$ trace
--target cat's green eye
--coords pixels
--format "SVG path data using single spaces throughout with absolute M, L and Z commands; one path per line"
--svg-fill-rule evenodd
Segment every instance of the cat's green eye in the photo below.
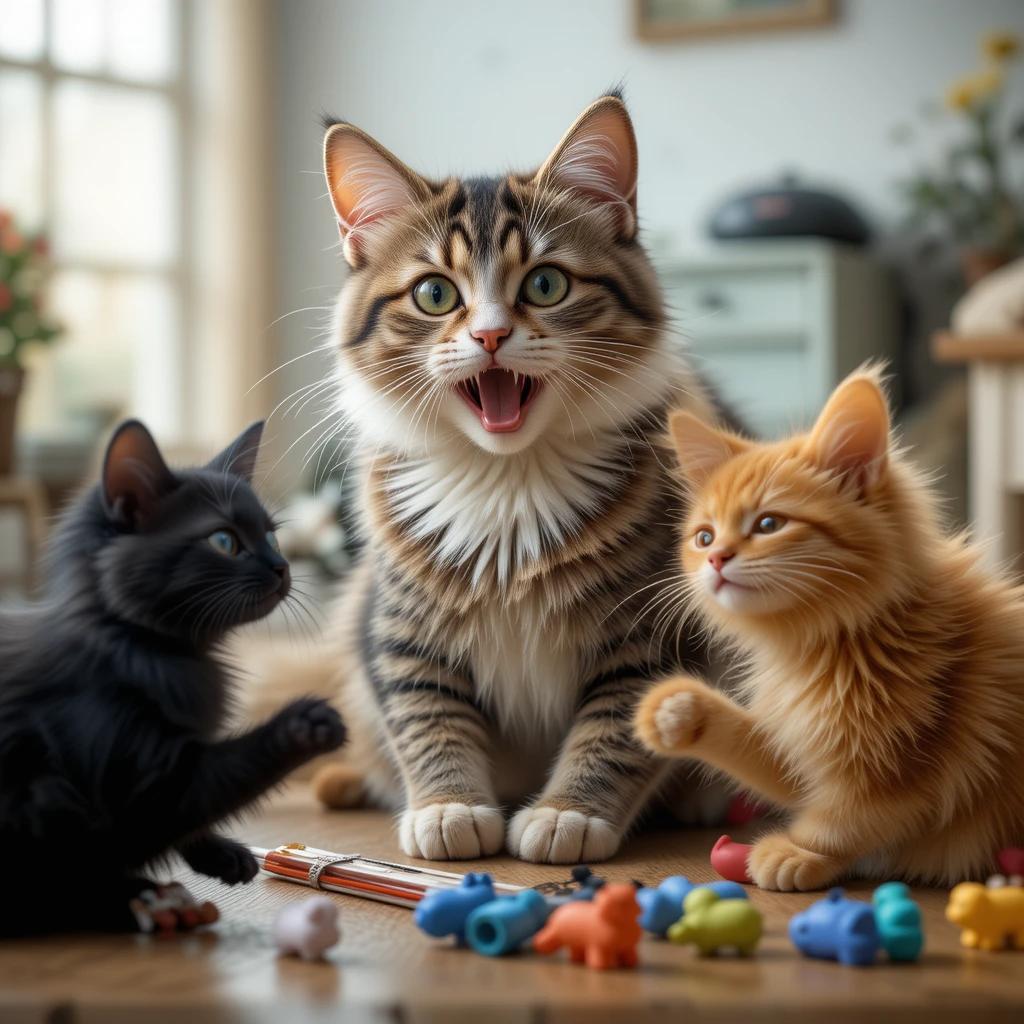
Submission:
M 273 531 L 269 531 L 266 535 L 266 540 L 270 548 L 276 553 L 280 554 L 281 551 L 278 539 Z
M 568 279 L 562 271 L 553 266 L 543 266 L 533 269 L 524 279 L 521 289 L 521 296 L 523 300 L 533 305 L 544 307 L 552 306 L 562 301 L 568 293 L 569 285 Z
M 704 528 L 696 532 L 695 541 L 698 548 L 707 548 L 714 542 L 715 536 L 713 531 L 707 528 Z
M 452 311 L 459 302 L 459 294 L 454 284 L 445 277 L 438 275 L 430 275 L 419 281 L 413 289 L 413 298 L 417 306 L 424 312 L 431 315 L 443 315 Z
M 766 514 L 759 517 L 755 522 L 753 532 L 761 534 L 771 534 L 776 532 L 785 524 L 786 520 L 780 516 L 770 514 Z
M 225 556 L 232 557 L 236 556 L 239 552 L 240 548 L 238 540 L 234 533 L 228 530 L 218 530 L 211 534 L 207 539 L 208 543 L 217 551 Z

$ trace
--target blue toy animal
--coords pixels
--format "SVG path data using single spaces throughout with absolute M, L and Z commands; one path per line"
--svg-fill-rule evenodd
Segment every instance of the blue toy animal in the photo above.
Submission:
M 921 909 L 911 897 L 909 888 L 903 882 L 886 882 L 874 891 L 872 899 L 876 924 L 882 946 L 892 961 L 914 962 L 919 959 L 924 945 Z
M 496 899 L 491 876 L 485 873 L 469 873 L 463 878 L 459 887 L 452 889 L 437 889 L 429 891 L 415 908 L 414 921 L 427 934 L 438 938 L 453 935 L 459 945 L 465 944 L 465 928 L 467 919 L 473 910 Z
M 488 956 L 500 956 L 512 952 L 544 926 L 552 909 L 544 897 L 534 890 L 525 890 L 514 895 L 500 898 L 479 906 L 471 912 L 465 923 L 465 937 L 470 947 L 479 953 Z
M 683 914 L 683 903 L 690 892 L 697 888 L 707 888 L 713 891 L 722 899 L 747 899 L 747 893 L 743 886 L 735 882 L 717 881 L 699 887 L 684 876 L 669 876 L 662 880 L 657 887 L 644 887 L 637 890 L 636 897 L 642 911 L 639 923 L 643 929 L 662 938 L 666 937 L 669 927 L 678 921 Z
M 796 947 L 806 956 L 824 959 L 832 959 L 849 966 L 864 966 L 873 963 L 880 946 L 880 940 L 873 907 L 865 902 L 847 898 L 840 887 L 830 890 L 826 898 L 815 903 L 792 918 L 789 925 L 790 938 Z

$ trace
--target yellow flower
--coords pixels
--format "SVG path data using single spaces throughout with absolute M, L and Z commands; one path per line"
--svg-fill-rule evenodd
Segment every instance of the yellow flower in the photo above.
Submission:
M 982 52 L 984 56 L 997 62 L 1012 60 L 1020 50 L 1020 39 L 1016 34 L 1006 31 L 997 31 L 986 34 L 982 40 Z
M 954 83 L 946 92 L 946 105 L 954 111 L 968 111 L 994 96 L 1002 87 L 1004 79 L 1001 71 L 996 68 L 991 68 L 963 78 Z

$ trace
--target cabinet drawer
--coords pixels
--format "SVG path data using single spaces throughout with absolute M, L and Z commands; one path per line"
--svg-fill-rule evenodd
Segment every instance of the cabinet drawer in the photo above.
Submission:
M 740 334 L 751 337 L 764 333 L 802 330 L 807 324 L 807 283 L 805 273 L 798 268 L 701 268 L 669 274 L 664 281 L 671 312 L 683 334 L 691 338 Z
M 777 438 L 810 425 L 824 397 L 815 383 L 805 348 L 797 342 L 787 346 L 777 346 L 769 349 L 755 345 L 716 350 L 709 348 L 690 350 L 691 363 L 748 428 L 760 437 Z

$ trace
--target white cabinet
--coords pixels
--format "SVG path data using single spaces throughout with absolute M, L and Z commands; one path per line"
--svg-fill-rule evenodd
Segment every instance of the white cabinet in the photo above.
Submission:
M 698 368 L 751 430 L 771 438 L 809 425 L 833 387 L 844 375 L 869 358 L 894 359 L 898 346 L 898 320 L 894 291 L 886 271 L 864 250 L 823 241 L 778 239 L 769 241 L 724 243 L 692 254 L 654 256 L 676 332 Z

